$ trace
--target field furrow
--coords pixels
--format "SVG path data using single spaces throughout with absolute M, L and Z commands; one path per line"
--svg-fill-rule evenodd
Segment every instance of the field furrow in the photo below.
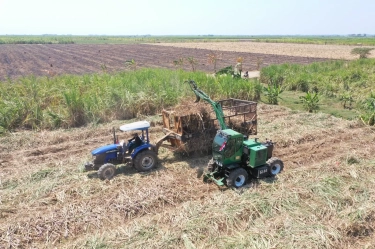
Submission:
M 8 158 L 0 163 L 3 188 L 1 212 L 3 220 L 0 227 L 3 235 L 2 240 L 14 245 L 28 243 L 35 245 L 48 241 L 59 241 L 65 238 L 78 241 L 81 236 L 90 233 L 94 230 L 104 231 L 104 227 L 123 227 L 126 223 L 132 234 L 136 220 L 144 227 L 150 227 L 147 221 L 154 220 L 159 227 L 161 219 L 166 226 L 175 226 L 170 215 L 178 216 L 178 210 L 183 210 L 183 215 L 189 217 L 188 208 L 195 206 L 201 208 L 201 212 L 206 212 L 214 208 L 212 204 L 218 201 L 218 197 L 239 199 L 228 194 L 222 194 L 219 188 L 213 184 L 205 184 L 197 176 L 197 169 L 206 167 L 209 156 L 188 158 L 179 158 L 164 149 L 159 156 L 160 162 L 158 169 L 150 173 L 137 173 L 130 165 L 125 165 L 118 170 L 118 175 L 110 182 L 100 181 L 94 172 L 81 172 L 80 169 L 85 160 L 89 160 L 89 150 L 110 142 L 112 138 L 110 130 L 112 125 L 119 126 L 118 122 L 93 129 L 87 128 L 70 131 L 62 131 L 35 133 L 29 132 L 20 133 L 7 142 L 2 137 L 1 158 Z M 259 138 L 271 137 L 277 144 L 274 155 L 282 158 L 285 164 L 285 176 L 281 173 L 280 178 L 286 185 L 292 174 L 314 174 L 322 165 L 326 165 L 325 171 L 334 173 L 340 171 L 343 163 L 351 158 L 358 161 L 369 160 L 375 152 L 375 146 L 368 146 L 360 150 L 356 149 L 375 140 L 375 133 L 352 122 L 341 120 L 328 115 L 293 113 L 286 108 L 259 105 Z M 247 186 L 251 189 L 262 188 L 269 184 L 267 180 L 258 180 Z M 153 141 L 162 135 L 160 126 L 158 126 L 151 129 L 151 137 Z M 17 156 L 12 153 L 17 148 Z M 7 190 L 16 188 L 17 192 Z M 201 243 L 212 243 L 212 241 L 205 241 Z M 225 230 L 218 229 L 222 234 Z M 186 218 L 180 217 L 186 223 Z M 254 213 L 256 219 L 260 218 Z
M 258 52 L 230 51 L 223 51 L 215 47 L 199 48 L 183 48 L 171 46 L 157 46 L 146 44 L 112 45 L 61 44 L 33 45 L 1 45 L 0 58 L 0 80 L 4 80 L 8 77 L 13 78 L 31 75 L 41 76 L 59 74 L 75 74 L 102 73 L 104 65 L 108 71 L 118 71 L 125 70 L 125 61 L 133 59 L 137 64 L 138 68 L 143 67 L 166 68 L 175 68 L 173 61 L 183 58 L 183 63 L 180 67 L 186 70 L 192 70 L 187 58 L 191 57 L 197 61 L 196 70 L 208 72 L 214 72 L 214 66 L 208 62 L 208 55 L 214 53 L 218 55 L 216 70 L 230 65 L 234 65 L 238 57 L 244 58 L 243 67 L 243 71 L 252 71 L 271 64 L 294 63 L 305 64 L 317 61 L 323 61 L 328 59 L 322 58 L 296 57 L 296 56 L 270 54 Z

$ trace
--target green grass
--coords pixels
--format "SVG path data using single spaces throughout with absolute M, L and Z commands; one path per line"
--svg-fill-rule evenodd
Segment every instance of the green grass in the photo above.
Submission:
M 134 71 L 125 71 L 114 74 L 95 74 L 79 76 L 65 75 L 54 77 L 28 77 L 0 82 L 0 134 L 20 128 L 33 129 L 49 129 L 77 127 L 92 123 L 96 124 L 110 121 L 116 119 L 128 119 L 143 115 L 155 115 L 163 109 L 176 105 L 182 98 L 194 97 L 188 85 L 183 82 L 189 79 L 195 80 L 200 88 L 204 91 L 214 100 L 226 98 L 235 98 L 247 100 L 258 100 L 264 88 L 257 80 L 249 80 L 235 79 L 230 76 L 213 78 L 208 76 L 203 72 L 187 72 L 180 70 L 154 69 L 143 69 Z M 370 104 L 375 90 L 375 59 L 362 59 L 354 61 L 333 61 L 303 65 L 292 64 L 274 65 L 262 69 L 260 81 L 264 84 L 278 84 L 286 91 L 279 96 L 282 98 L 280 104 L 295 109 L 302 109 L 303 105 L 299 101 L 299 97 L 308 92 L 318 92 L 320 100 L 320 107 L 319 111 L 348 119 L 352 119 L 360 115 L 364 121 L 371 125 L 374 114 Z M 344 108 L 344 99 L 352 99 L 351 109 Z
M 147 35 L 143 36 L 94 36 L 84 36 L 62 35 L 25 35 L 27 36 L 19 35 L 0 35 L 0 44 L 67 44 L 71 43 L 78 44 L 124 44 L 147 43 L 174 42 L 209 42 L 232 41 L 237 41 L 245 39 L 250 39 L 250 36 L 209 36 L 211 35 L 203 36 L 192 35 L 190 36 L 151 36 Z
M 322 112 L 325 113 L 330 114 L 336 117 L 339 117 L 350 120 L 356 119 L 358 116 L 358 112 L 353 109 L 345 109 L 337 98 L 329 98 L 322 95 L 319 102 L 319 108 L 318 112 Z M 279 105 L 288 107 L 293 110 L 303 111 L 304 109 L 299 98 L 301 96 L 305 96 L 305 93 L 297 91 L 285 91 L 280 94 Z M 263 101 L 266 102 L 268 101 Z
M 365 102 L 372 97 L 371 93 L 375 92 L 375 59 L 360 59 L 353 61 L 332 61 L 303 65 L 291 64 L 273 65 L 262 69 L 261 74 L 260 81 L 265 84 L 280 84 L 284 90 L 292 92 L 279 95 L 284 99 L 280 103 L 295 108 L 299 109 L 296 99 L 308 92 L 318 92 L 320 99 L 321 111 L 345 118 L 351 119 L 357 115 L 365 113 L 367 117 L 372 116 L 367 112 L 373 112 L 372 108 L 366 108 Z M 344 99 L 351 98 L 352 104 L 344 103 Z
M 9 35 L 11 36 L 6 35 L 6 36 L 2 35 L 1 37 L 0 35 L 0 45 L 3 44 L 70 44 L 75 43 L 72 37 L 70 36 L 31 36 L 33 35 L 27 36 L 23 36 Z
M 218 78 L 207 77 L 205 72 L 187 72 L 180 70 L 152 69 L 143 69 L 135 71 L 126 71 L 115 74 L 98 74 L 78 76 L 66 75 L 52 78 L 44 77 L 28 77 L 0 83 L 0 131 L 14 130 L 18 128 L 35 129 L 48 129 L 77 127 L 92 123 L 99 123 L 106 122 L 116 119 L 128 119 L 143 115 L 153 115 L 159 113 L 163 108 L 167 108 L 177 104 L 181 98 L 195 97 L 188 85 L 183 82 L 189 79 L 195 80 L 200 88 L 206 92 L 212 99 L 235 98 L 250 100 L 255 100 L 259 98 L 261 87 L 257 81 L 247 81 L 240 79 L 235 79 L 229 76 Z
M 225 36 L 227 35 L 189 35 L 173 36 L 169 35 L 159 36 L 144 35 L 110 36 L 91 35 L 91 36 L 59 35 L 0 35 L 0 44 L 66 44 L 70 43 L 81 44 L 117 44 L 140 43 L 178 42 L 213 42 L 230 41 L 234 42 L 246 40 L 250 40 L 254 42 L 290 43 L 311 44 L 325 44 L 348 45 L 355 45 L 359 44 L 370 46 L 375 45 L 375 37 L 370 36 L 364 37 L 334 36 L 265 36 L 243 35 Z
M 375 46 L 375 36 L 365 37 L 359 37 L 337 36 L 269 36 L 267 37 L 255 37 L 254 41 L 259 42 L 282 43 L 292 43 L 305 44 L 334 45 L 356 45 L 360 44 L 368 46 Z

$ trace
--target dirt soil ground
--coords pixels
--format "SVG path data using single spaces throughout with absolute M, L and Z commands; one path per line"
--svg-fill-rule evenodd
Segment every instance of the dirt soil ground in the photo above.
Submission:
M 323 114 L 296 113 L 278 106 L 259 105 L 258 137 L 262 140 L 270 137 L 278 144 L 274 153 L 285 162 L 285 169 L 276 182 L 261 181 L 237 192 L 232 190 L 223 192 L 215 184 L 206 184 L 196 177 L 197 169 L 206 167 L 209 156 L 181 158 L 164 149 L 159 154 L 160 164 L 157 170 L 147 173 L 138 173 L 129 166 L 122 167 L 112 181 L 100 181 L 94 172 L 81 172 L 82 163 L 90 159 L 89 153 L 93 148 L 112 142 L 111 126 L 118 127 L 126 121 L 117 121 L 101 126 L 67 130 L 35 132 L 25 131 L 8 135 L 0 138 L 0 219 L 0 248 L 97 248 L 103 244 L 111 248 L 185 248 L 183 239 L 186 233 L 197 248 L 224 248 L 231 245 L 231 240 L 224 239 L 234 236 L 236 243 L 242 243 L 238 233 L 246 234 L 249 228 L 242 222 L 246 221 L 252 224 L 250 232 L 284 248 L 303 246 L 321 248 L 363 248 L 374 242 L 373 230 L 375 219 L 370 219 L 357 227 L 348 223 L 352 205 L 361 205 L 367 215 L 368 201 L 373 201 L 374 191 L 374 182 L 368 181 L 369 193 L 358 192 L 357 196 L 368 196 L 358 201 L 351 191 L 362 191 L 361 183 L 368 173 L 345 163 L 349 157 L 365 164 L 375 153 L 375 130 L 364 127 L 353 121 L 347 121 Z M 348 199 L 337 215 L 332 207 L 315 201 L 319 193 L 309 191 L 310 186 L 316 191 L 323 178 L 332 181 L 338 177 L 352 181 L 348 186 L 355 188 L 339 195 Z M 260 209 L 265 206 L 258 201 L 270 200 L 269 208 L 279 215 L 268 218 Z M 151 140 L 156 141 L 162 134 L 160 125 L 151 128 Z M 292 233 L 294 240 L 277 237 L 279 229 Z M 355 236 L 357 229 L 363 229 L 363 236 Z M 240 220 L 232 225 L 231 218 Z M 253 198 L 246 199 L 246 193 Z
M 351 50 L 356 46 L 344 45 L 328 45 L 306 44 L 278 43 L 247 42 L 218 42 L 216 43 L 161 43 L 156 45 L 162 46 L 199 49 L 208 49 L 222 51 L 253 53 L 259 53 L 275 55 L 292 56 L 301 57 L 316 58 L 339 59 L 350 60 L 358 58 L 358 55 L 352 55 Z M 368 58 L 375 58 L 375 51 L 373 50 Z M 367 46 L 365 47 L 375 48 L 374 46 Z
M 171 44 L 167 46 L 156 46 L 147 44 L 127 45 L 84 45 L 80 44 L 56 45 L 0 45 L 0 80 L 5 80 L 9 78 L 32 75 L 41 76 L 51 76 L 63 74 L 85 74 L 102 72 L 106 70 L 110 72 L 125 70 L 125 61 L 133 59 L 136 63 L 138 68 L 144 67 L 157 68 L 176 68 L 173 61 L 184 58 L 183 70 L 193 70 L 186 59 L 192 56 L 197 62 L 196 69 L 210 73 L 214 72 L 214 68 L 212 64 L 208 63 L 208 54 L 214 52 L 221 57 L 217 62 L 217 69 L 236 64 L 236 60 L 239 56 L 244 58 L 243 67 L 243 71 L 253 71 L 258 69 L 257 63 L 261 61 L 260 67 L 268 66 L 273 64 L 292 63 L 306 64 L 318 61 L 324 61 L 328 59 L 324 58 L 301 56 L 281 55 L 266 53 L 266 51 L 247 51 L 246 49 L 228 50 L 226 43 L 217 43 L 215 47 L 197 48 L 191 48 L 173 47 L 177 44 Z M 244 43 L 239 43 L 235 45 L 247 45 Z M 224 50 L 220 47 L 223 46 Z

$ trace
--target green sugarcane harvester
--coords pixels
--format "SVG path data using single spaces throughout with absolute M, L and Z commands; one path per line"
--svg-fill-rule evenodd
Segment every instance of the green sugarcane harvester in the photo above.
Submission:
M 248 136 L 228 128 L 225 123 L 224 114 L 222 108 L 218 102 L 211 100 L 209 96 L 199 89 L 193 80 L 189 80 L 190 87 L 196 96 L 196 103 L 202 99 L 208 102 L 212 107 L 217 117 L 220 127 L 213 141 L 212 148 L 213 157 L 208 164 L 208 173 L 204 175 L 204 181 L 213 181 L 218 185 L 238 188 L 246 184 L 249 177 L 256 178 L 273 177 L 282 171 L 284 166 L 282 161 L 276 157 L 272 156 L 274 144 L 271 140 L 263 143 L 259 142 L 257 138 L 248 140 Z

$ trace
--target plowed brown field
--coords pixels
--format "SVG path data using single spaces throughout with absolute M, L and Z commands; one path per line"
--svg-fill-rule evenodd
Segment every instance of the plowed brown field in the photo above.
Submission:
M 185 57 L 184 70 L 192 70 L 186 59 L 188 57 L 194 57 L 197 61 L 196 69 L 201 71 L 210 72 L 214 71 L 213 65 L 208 63 L 208 54 L 216 50 L 217 54 L 222 53 L 221 57 L 217 62 L 217 69 L 235 64 L 238 57 L 244 57 L 243 71 L 252 71 L 257 69 L 257 61 L 262 60 L 262 67 L 273 64 L 290 63 L 308 64 L 317 61 L 321 61 L 328 60 L 322 56 L 320 58 L 303 55 L 293 56 L 293 54 L 287 54 L 279 55 L 275 50 L 273 54 L 267 50 L 251 50 L 245 49 L 247 43 L 238 43 L 230 45 L 233 49 L 228 50 L 228 44 L 224 43 L 219 43 L 203 48 L 195 48 L 193 44 L 163 44 L 167 46 L 157 46 L 145 44 L 131 45 L 84 45 L 80 44 L 56 45 L 0 45 L 0 80 L 22 76 L 34 75 L 39 76 L 49 76 L 58 74 L 85 74 L 101 72 L 104 67 L 109 71 L 116 71 L 125 70 L 125 61 L 133 59 L 137 63 L 137 67 L 166 68 L 175 68 L 173 61 L 177 60 Z M 175 46 L 193 46 L 192 48 L 174 47 Z M 235 50 L 233 45 L 237 46 L 237 50 Z M 243 44 L 243 49 L 239 48 Z

